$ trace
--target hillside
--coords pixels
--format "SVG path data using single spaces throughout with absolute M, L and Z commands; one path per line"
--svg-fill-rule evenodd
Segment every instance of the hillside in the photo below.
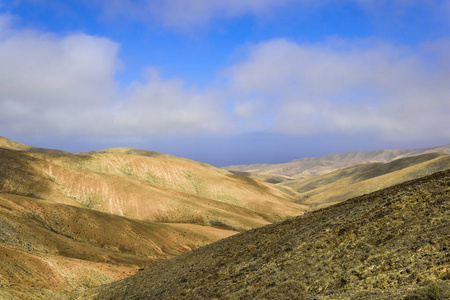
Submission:
M 95 152 L 76 154 L 50 154 L 11 150 L 0 148 L 0 192 L 16 194 L 77 206 L 140 220 L 177 223 L 190 223 L 211 226 L 222 226 L 240 231 L 260 226 L 269 222 L 303 213 L 299 205 L 294 204 L 289 196 L 272 185 L 237 175 L 208 165 L 185 159 L 148 151 L 128 149 L 113 149 Z
M 123 280 L 72 295 L 72 299 L 274 299 L 374 299 L 426 299 L 427 293 L 447 299 L 450 294 L 450 265 L 448 257 L 450 224 L 450 171 L 445 171 L 356 198 L 279 223 L 241 233 L 169 260 Z M 403 298 L 413 293 L 426 295 L 421 298 Z
M 45 295 L 44 299 L 52 298 L 56 290 L 68 291 L 80 287 L 86 288 L 113 281 L 130 275 L 161 261 L 248 229 L 258 227 L 280 219 L 303 214 L 303 208 L 273 185 L 233 174 L 222 169 L 186 159 L 149 151 L 124 148 L 109 149 L 84 153 L 70 153 L 56 150 L 36 148 L 2 138 L 0 148 L 0 269 L 0 298 L 7 298 L 11 289 L 24 290 L 19 299 Z
M 69 153 L 64 151 L 52 149 L 43 148 L 35 147 L 16 142 L 16 141 L 11 140 L 4 137 L 0 136 L 0 148 L 3 148 L 13 150 L 24 151 L 36 153 L 57 154 L 64 155 L 71 154 Z
M 430 153 L 421 155 L 403 158 L 386 163 L 375 163 L 363 164 L 346 168 L 323 175 L 315 176 L 294 180 L 286 181 L 279 184 L 282 186 L 291 189 L 292 193 L 296 193 L 295 196 L 297 202 L 315 209 L 341 202 L 350 198 L 373 192 L 390 186 L 421 177 L 440 171 L 450 169 L 450 155 L 439 153 Z
M 387 162 L 406 157 L 438 152 L 450 154 L 450 144 L 445 146 L 421 149 L 402 149 L 386 150 L 364 151 L 331 154 L 320 157 L 311 157 L 296 159 L 286 163 L 276 164 L 235 165 L 226 167 L 224 169 L 243 172 L 248 172 L 254 174 L 261 174 L 266 177 L 270 175 L 281 175 L 290 177 L 293 179 L 298 179 L 311 176 L 326 174 L 336 170 L 356 165 L 377 162 Z
M 182 224 L 168 224 L 140 221 L 94 211 L 89 209 L 72 206 L 10 194 L 0 194 L 0 250 L 0 274 L 1 282 L 9 286 L 29 287 L 62 290 L 94 286 L 120 279 L 135 273 L 140 269 L 236 233 L 232 231 L 196 225 Z

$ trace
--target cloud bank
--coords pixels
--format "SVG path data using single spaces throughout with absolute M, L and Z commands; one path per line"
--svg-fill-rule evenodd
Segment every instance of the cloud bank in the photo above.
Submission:
M 118 58 L 119 45 L 108 39 L 84 34 L 72 34 L 61 37 L 31 30 L 14 30 L 4 24 L 10 23 L 5 17 L 0 17 L 0 126 L 4 133 L 23 134 L 40 134 L 49 133 L 65 135 L 70 134 L 107 136 L 120 134 L 147 135 L 155 134 L 220 132 L 229 126 L 217 97 L 205 92 L 201 94 L 187 91 L 181 80 L 164 80 L 154 71 L 150 72 L 143 83 L 139 81 L 130 84 L 126 90 L 119 90 L 115 77 L 121 64 Z
M 130 136 L 225 134 L 247 133 L 256 131 L 297 136 L 312 136 L 316 134 L 358 135 L 365 134 L 388 140 L 449 140 L 450 134 L 450 40 L 444 39 L 424 43 L 416 47 L 408 47 L 374 39 L 354 40 L 330 39 L 324 42 L 303 44 L 284 39 L 269 40 L 249 47 L 242 59 L 221 72 L 222 83 L 206 90 L 193 90 L 181 80 L 161 78 L 156 70 L 149 67 L 144 76 L 121 89 L 115 78 L 123 63 L 118 59 L 119 45 L 109 39 L 85 34 L 71 34 L 60 36 L 25 29 L 17 30 L 12 27 L 9 16 L 0 16 L 0 125 L 3 134 L 38 135 L 77 135 L 103 137 Z
M 450 138 L 450 119 L 450 47 L 449 40 L 441 40 L 424 44 L 415 49 L 375 40 L 348 41 L 336 39 L 316 44 L 298 44 L 288 40 L 279 39 L 259 44 L 252 47 L 243 61 L 229 68 L 225 73 L 228 79 L 228 86 L 237 101 L 235 105 L 237 115 L 251 119 L 255 119 L 265 114 L 266 125 L 273 132 L 295 135 L 310 135 L 324 133 L 348 134 L 367 133 L 386 139 L 417 140 L 428 138 Z M 242 103 L 245 103 L 245 114 L 242 114 Z

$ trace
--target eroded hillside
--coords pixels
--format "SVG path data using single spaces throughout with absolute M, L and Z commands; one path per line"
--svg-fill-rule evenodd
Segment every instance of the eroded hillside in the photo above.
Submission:
M 446 299 L 450 288 L 450 264 L 448 256 L 450 247 L 450 171 L 445 171 L 353 199 L 279 223 L 248 231 L 195 250 L 172 259 L 118 282 L 73 295 L 77 299 L 188 299 L 304 299 L 315 294 L 322 299 L 402 299 L 414 290 L 421 290 L 420 285 L 436 282 L 440 295 Z
M 230 173 L 221 169 L 192 161 L 166 155 L 139 155 L 109 152 L 105 153 L 53 155 L 10 150 L 0 148 L 0 192 L 22 195 L 91 209 L 140 220 L 177 223 L 189 223 L 210 226 L 220 226 L 236 230 L 245 230 L 266 224 L 271 221 L 301 214 L 301 207 L 293 202 L 289 196 L 271 185 Z
M 94 211 L 89 209 L 72 206 L 10 194 L 0 194 L 0 224 L 2 229 L 0 233 L 0 261 L 0 275 L 3 283 L 14 286 L 35 287 L 51 289 L 70 289 L 98 285 L 134 274 L 139 269 L 147 267 L 161 261 L 236 233 L 237 232 L 214 228 L 209 228 L 205 230 L 205 226 L 182 224 L 169 224 L 145 222 Z
M 277 220 L 304 213 L 302 207 L 292 201 L 291 197 L 272 185 L 244 177 L 204 164 L 181 158 L 154 152 L 123 148 L 76 154 L 24 145 L 2 138 L 0 143 L 0 293 L 1 299 L 61 299 L 70 290 L 95 286 L 121 279 L 159 262 L 242 231 L 264 225 Z

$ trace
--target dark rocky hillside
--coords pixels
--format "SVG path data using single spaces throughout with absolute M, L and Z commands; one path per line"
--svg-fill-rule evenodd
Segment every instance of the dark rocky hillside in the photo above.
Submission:
M 450 282 L 450 169 L 343 202 L 334 206 L 315 211 L 299 217 L 242 233 L 176 257 L 126 279 L 75 295 L 79 299 L 448 299 Z

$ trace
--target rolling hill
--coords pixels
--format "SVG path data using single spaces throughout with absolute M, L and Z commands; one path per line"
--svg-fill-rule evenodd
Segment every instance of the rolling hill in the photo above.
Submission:
M 76 154 L 66 153 L 50 154 L 11 150 L 0 147 L 0 192 L 22 195 L 86 208 L 140 220 L 177 223 L 192 223 L 200 225 L 222 226 L 240 231 L 256 227 L 278 219 L 301 214 L 300 206 L 293 203 L 290 197 L 272 185 L 237 175 L 218 168 L 190 160 L 149 151 L 129 149 L 111 149 L 94 152 Z
M 248 229 L 258 227 L 280 219 L 303 214 L 302 206 L 294 203 L 291 197 L 270 184 L 233 174 L 225 170 L 190 160 L 154 152 L 124 148 L 109 149 L 84 153 L 74 153 L 31 147 L 1 137 L 0 142 L 0 266 L 0 298 L 10 298 L 9 290 L 24 291 L 19 298 L 35 298 L 42 294 L 43 299 L 53 299 L 59 289 L 63 295 L 70 290 L 95 286 L 126 277 L 161 261 Z
M 363 164 L 341 169 L 327 174 L 281 182 L 279 185 L 290 189 L 295 196 L 297 202 L 303 205 L 309 205 L 311 209 L 315 209 L 335 204 L 351 198 L 376 191 L 397 184 L 428 175 L 440 171 L 450 169 L 450 155 L 441 153 L 431 153 L 421 155 L 408 157 L 395 160 L 388 163 L 375 163 Z
M 226 167 L 234 174 L 276 184 L 281 190 L 295 198 L 295 202 L 308 210 L 321 208 L 338 203 L 347 199 L 369 193 L 397 184 L 450 168 L 450 145 L 446 146 L 413 150 L 402 149 L 343 153 L 329 155 L 322 157 L 298 159 L 285 164 L 270 165 L 266 164 L 235 166 Z
M 176 257 L 120 281 L 70 295 L 69 299 L 276 299 L 447 299 L 450 295 L 450 263 L 448 257 L 450 246 L 449 234 L 450 228 L 450 169 L 362 196 L 279 223 L 244 232 Z
M 140 221 L 94 211 L 89 209 L 72 206 L 10 194 L 0 194 L 0 223 L 2 230 L 0 234 L 0 275 L 3 283 L 7 285 L 53 289 L 69 289 L 92 286 L 119 279 L 135 273 L 139 269 L 225 237 L 235 234 L 237 232 L 188 224 L 168 224 Z

